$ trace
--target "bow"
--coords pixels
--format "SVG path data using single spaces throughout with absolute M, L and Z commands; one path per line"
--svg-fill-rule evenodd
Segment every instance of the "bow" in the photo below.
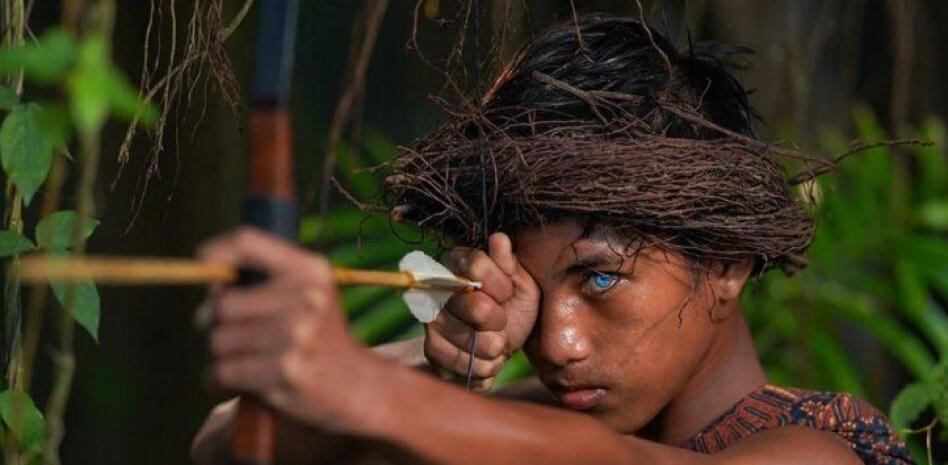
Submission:
M 288 103 L 293 65 L 299 0 L 260 0 L 259 5 L 259 19 L 252 110 L 249 129 L 250 149 L 248 168 L 249 187 L 244 207 L 244 219 L 246 223 L 291 240 L 296 238 L 298 218 L 294 192 L 292 127 Z M 268 465 L 273 463 L 275 440 L 275 421 L 272 413 L 256 399 L 245 397 L 240 400 L 234 446 L 234 459 L 240 465 Z

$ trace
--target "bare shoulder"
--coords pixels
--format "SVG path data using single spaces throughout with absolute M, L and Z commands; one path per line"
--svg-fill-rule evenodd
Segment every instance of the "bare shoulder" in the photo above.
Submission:
M 846 442 L 833 433 L 800 426 L 784 426 L 764 431 L 744 439 L 715 455 L 720 464 L 734 465 L 767 463 L 785 465 L 860 465 L 864 463 Z

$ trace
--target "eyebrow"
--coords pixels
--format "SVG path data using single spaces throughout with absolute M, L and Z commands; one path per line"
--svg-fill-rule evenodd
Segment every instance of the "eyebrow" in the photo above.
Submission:
M 607 265 L 613 265 L 617 269 L 621 267 L 622 261 L 616 253 L 612 251 L 603 251 L 601 252 L 579 257 L 571 264 L 566 268 L 563 274 L 566 275 L 589 271 L 591 269 L 598 268 Z

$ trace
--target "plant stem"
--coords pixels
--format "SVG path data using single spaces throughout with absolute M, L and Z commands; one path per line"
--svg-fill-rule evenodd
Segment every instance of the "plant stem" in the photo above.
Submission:
M 5 375 L 7 386 L 14 389 L 23 390 L 20 380 L 23 374 L 21 362 L 22 349 L 21 344 L 21 326 L 22 314 L 20 304 L 19 282 L 16 271 L 19 264 L 18 256 L 14 256 L 8 264 L 4 285 L 4 310 L 6 317 L 6 335 L 7 351 L 4 355 L 8 357 Z M 13 46 L 23 42 L 27 19 L 24 0 L 9 0 L 4 3 L 4 17 L 9 21 L 2 25 L 6 33 L 3 42 L 3 46 Z M 22 195 L 11 182 L 7 184 L 7 198 L 12 200 L 12 204 L 8 204 L 9 211 L 5 219 L 5 229 L 22 233 L 23 229 L 22 207 L 23 203 Z M 25 462 L 16 447 L 17 441 L 12 431 L 8 431 L 3 443 L 10 445 L 5 450 L 4 459 L 6 464 L 17 464 Z M 15 74 L 10 83 L 17 95 L 22 95 L 24 78 L 22 72 Z M 21 415 L 21 405 L 14 405 L 11 414 L 15 422 Z
M 76 286 L 68 286 L 61 321 L 59 350 L 54 359 L 55 372 L 53 385 L 47 405 L 46 415 L 48 434 L 44 457 L 44 465 L 60 465 L 59 449 L 64 435 L 63 419 L 71 390 L 75 369 L 74 345 L 75 341 L 75 321 L 73 315 L 76 297 Z M 76 194 L 77 198 L 76 210 L 77 218 L 73 231 L 74 257 L 85 255 L 86 247 L 84 232 L 86 222 L 94 210 L 93 190 L 97 174 L 100 151 L 101 127 L 87 133 L 80 131 L 78 136 L 80 148 L 80 176 Z M 99 34 L 111 40 L 115 13 L 115 0 L 98 0 L 88 15 L 91 34 Z M 74 16 L 64 18 L 64 23 L 76 28 L 79 24 L 79 14 L 83 0 L 68 0 L 72 10 L 63 10 Z
M 48 295 L 48 284 L 36 284 L 31 288 L 29 304 L 26 309 L 22 345 L 22 377 L 20 382 L 25 390 L 30 389 L 35 359 L 44 321 L 43 317 Z M 46 184 L 46 193 L 41 211 L 41 217 L 45 217 L 54 212 L 58 206 L 66 174 L 65 158 L 58 155 L 54 160 Z
M 59 348 L 54 360 L 56 370 L 53 387 L 47 405 L 46 416 L 49 434 L 47 441 L 44 463 L 51 465 L 60 464 L 58 451 L 64 434 L 63 418 L 71 390 L 75 369 L 74 341 L 75 337 L 75 323 L 73 312 L 76 297 L 75 286 L 70 285 L 66 293 L 61 321 Z M 77 219 L 73 233 L 74 257 L 80 257 L 85 254 L 86 248 L 83 232 L 86 220 L 90 217 L 94 207 L 92 192 L 96 178 L 100 147 L 100 135 L 96 133 L 80 134 L 81 158 L 81 171 L 77 195 L 78 199 L 76 207 Z

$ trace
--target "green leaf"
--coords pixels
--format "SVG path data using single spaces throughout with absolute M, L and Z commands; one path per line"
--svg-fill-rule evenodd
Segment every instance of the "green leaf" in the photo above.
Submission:
M 898 310 L 920 330 L 938 350 L 942 354 L 948 356 L 948 316 L 932 301 L 922 276 L 916 266 L 908 260 L 903 258 L 896 263 L 896 282 L 899 300 Z
M 98 333 L 100 318 L 100 298 L 95 284 L 90 280 L 77 283 L 52 282 L 51 286 L 55 296 L 62 306 L 66 309 L 69 304 L 70 288 L 74 294 L 70 313 L 79 325 L 86 329 L 92 338 L 98 343 L 99 339 Z
M 121 117 L 127 120 L 131 120 L 137 116 L 140 124 L 147 126 L 152 126 L 158 121 L 158 112 L 155 106 L 149 102 L 143 102 L 140 98 L 139 92 L 118 69 L 113 67 L 108 74 L 111 91 L 111 104 L 116 116 Z
M 111 105 L 111 83 L 110 75 L 112 66 L 109 55 L 107 42 L 102 36 L 93 36 L 80 43 L 77 68 L 71 75 L 67 83 L 71 100 L 70 105 L 73 121 L 78 131 L 83 134 L 94 134 L 100 130 L 108 117 Z
M 395 294 L 386 298 L 368 310 L 362 315 L 354 319 L 350 326 L 352 334 L 357 339 L 368 344 L 376 344 L 385 340 L 385 336 L 390 335 L 399 328 L 409 324 L 413 321 L 411 314 L 400 297 Z
M 368 126 L 365 131 L 365 136 L 364 145 L 365 151 L 370 157 L 373 164 L 378 165 L 390 162 L 395 156 L 398 150 L 397 145 L 379 129 L 373 126 Z
M 0 110 L 7 111 L 11 110 L 19 101 L 19 97 L 14 89 L 7 86 L 0 85 Z
M 851 291 L 841 286 L 837 286 L 826 283 L 813 283 L 811 290 L 817 303 L 836 312 L 840 316 L 867 329 L 881 345 L 896 358 L 915 376 L 920 378 L 926 376 L 935 364 L 934 359 L 922 340 L 904 328 L 890 316 L 884 313 L 875 302 L 863 295 Z
M 20 254 L 34 249 L 35 247 L 32 241 L 15 231 L 3 230 L 0 233 L 0 257 L 7 257 Z
M 41 111 L 39 105 L 32 104 L 17 105 L 5 119 L 0 130 L 0 152 L 3 168 L 23 195 L 25 203 L 28 204 L 47 176 L 52 159 L 52 146 L 43 132 L 40 115 Z
M 940 199 L 942 200 L 933 201 L 926 203 L 919 207 L 917 214 L 919 221 L 924 227 L 939 231 L 948 231 L 948 199 Z
M 345 288 L 341 292 L 341 299 L 343 308 L 348 315 L 358 315 L 364 312 L 367 308 L 391 295 L 390 290 L 381 287 L 361 286 L 354 286 Z
M 360 238 L 376 238 L 380 236 L 390 238 L 391 227 L 388 218 L 380 215 L 373 216 L 355 209 L 342 209 L 324 216 L 314 215 L 306 216 L 301 219 L 299 231 L 299 241 L 304 244 L 320 243 L 353 242 Z
M 72 130 L 70 119 L 68 112 L 62 104 L 52 103 L 43 106 L 39 116 L 40 125 L 47 139 L 52 147 L 61 152 L 67 152 Z
M 897 396 L 892 403 L 890 411 L 890 419 L 894 427 L 898 430 L 903 430 L 909 428 L 914 421 L 929 407 L 934 399 L 935 392 L 930 384 L 923 382 L 916 382 L 905 387 Z
M 0 393 L 0 415 L 5 423 L 15 436 L 21 449 L 26 451 L 35 452 L 42 451 L 45 439 L 46 425 L 45 420 L 33 401 L 27 393 L 14 390 L 6 390 Z
M 826 375 L 821 381 L 827 390 L 845 392 L 859 396 L 864 396 L 859 371 L 841 345 L 839 340 L 832 337 L 826 330 L 826 322 L 820 321 L 813 321 L 806 330 L 807 336 L 806 341 L 815 362 L 822 368 L 821 372 Z
M 76 60 L 76 43 L 73 37 L 61 29 L 52 29 L 45 33 L 34 43 L 28 43 L 0 50 L 0 73 L 11 75 L 22 71 L 27 77 L 42 83 L 53 83 L 62 78 Z
M 948 148 L 948 131 L 942 121 L 936 118 L 929 118 L 920 129 L 919 134 L 920 139 L 931 141 L 935 145 L 914 147 L 913 153 L 918 164 L 917 175 L 917 198 L 921 201 L 932 199 L 938 195 L 948 193 L 948 157 L 945 152 Z
M 332 262 L 343 266 L 358 267 L 374 267 L 385 264 L 396 263 L 410 248 L 393 237 L 386 240 L 369 241 L 363 244 L 348 244 L 334 248 L 327 254 Z
M 533 367 L 522 351 L 517 351 L 507 362 L 498 374 L 494 388 L 498 388 L 524 378 L 533 372 Z
M 107 39 L 102 36 L 93 36 L 84 40 L 79 47 L 77 66 L 67 83 L 69 91 L 73 122 L 80 133 L 91 134 L 99 131 L 105 123 L 111 112 L 130 120 L 135 116 L 139 117 L 139 122 L 145 125 L 151 125 L 157 121 L 158 113 L 154 106 L 140 100 L 138 90 L 133 87 L 123 73 L 112 63 Z
M 38 245 L 43 248 L 54 251 L 61 251 L 66 250 L 74 246 L 74 233 L 78 217 L 76 212 L 67 210 L 53 213 L 44 218 L 37 224 L 35 237 Z M 88 219 L 84 221 L 83 230 L 83 238 L 86 239 L 92 234 L 100 222 L 94 219 Z

